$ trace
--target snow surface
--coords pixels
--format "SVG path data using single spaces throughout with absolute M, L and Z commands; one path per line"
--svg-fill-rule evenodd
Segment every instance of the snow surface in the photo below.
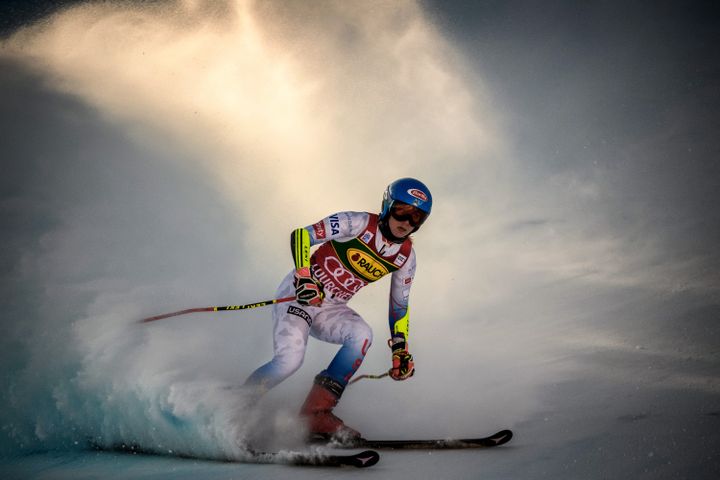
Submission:
M 655 376 L 667 376 L 672 370 L 662 366 L 645 378 L 641 378 L 647 364 L 635 364 L 640 379 L 632 384 L 624 385 L 585 379 L 554 386 L 546 394 L 547 410 L 540 415 L 514 422 L 516 437 L 506 446 L 486 450 L 382 452 L 380 464 L 369 469 L 357 470 L 352 467 L 330 468 L 235 464 L 174 458 L 77 451 L 38 454 L 8 459 L 3 462 L 4 478 L 106 478 L 113 479 L 148 478 L 205 478 L 209 479 L 296 478 L 386 478 L 398 475 L 408 475 L 418 479 L 509 478 L 556 478 L 559 474 L 569 478 L 715 478 L 718 473 L 718 458 L 720 412 L 707 410 L 717 405 L 714 396 L 695 392 L 668 392 L 653 386 Z M 474 419 L 470 422 L 475 425 L 483 423 Z

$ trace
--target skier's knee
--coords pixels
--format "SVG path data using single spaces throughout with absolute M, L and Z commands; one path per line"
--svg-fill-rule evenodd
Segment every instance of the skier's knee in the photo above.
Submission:
M 273 361 L 276 365 L 279 374 L 286 378 L 290 376 L 298 370 L 302 365 L 305 357 L 276 357 Z
M 355 340 L 361 344 L 364 351 L 363 353 L 365 353 L 372 343 L 373 339 L 373 332 L 371 327 L 367 324 L 362 324 L 355 330 L 354 334 Z

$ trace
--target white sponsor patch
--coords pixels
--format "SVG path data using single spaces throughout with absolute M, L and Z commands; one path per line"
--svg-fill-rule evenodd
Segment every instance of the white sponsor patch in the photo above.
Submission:
M 402 266 L 405 262 L 407 259 L 407 257 L 402 254 L 398 254 L 394 261 L 393 262 L 395 265 Z
M 365 244 L 369 244 L 373 236 L 373 233 L 369 231 L 367 231 L 362 235 L 361 239 Z
M 410 195 L 424 202 L 428 201 L 428 198 L 426 194 L 421 190 L 413 188 L 413 189 L 406 190 Z

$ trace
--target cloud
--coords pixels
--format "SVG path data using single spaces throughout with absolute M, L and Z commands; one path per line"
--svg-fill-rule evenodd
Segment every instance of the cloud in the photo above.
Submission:
M 304 194 L 319 203 L 324 197 L 317 193 L 320 184 L 327 197 L 341 196 L 347 185 L 375 181 L 379 186 L 412 168 L 417 176 L 436 172 L 438 163 L 453 164 L 456 172 L 470 159 L 460 157 L 482 145 L 489 151 L 497 142 L 488 119 L 481 126 L 480 116 L 490 119 L 474 102 L 474 95 L 456 72 L 458 59 L 414 2 L 400 2 L 382 9 L 331 2 L 311 8 L 268 2 L 183 2 L 144 6 L 98 4 L 75 7 L 38 26 L 19 32 L 6 44 L 6 49 L 42 64 L 53 75 L 55 85 L 88 101 L 108 116 L 136 125 L 135 130 L 152 129 L 183 140 L 206 153 L 208 172 L 223 183 L 231 198 L 233 192 L 271 188 L 289 192 L 289 196 Z M 267 205 L 270 214 L 276 218 L 275 206 Z M 293 206 L 285 202 L 280 211 Z M 319 207 L 315 216 L 326 213 Z

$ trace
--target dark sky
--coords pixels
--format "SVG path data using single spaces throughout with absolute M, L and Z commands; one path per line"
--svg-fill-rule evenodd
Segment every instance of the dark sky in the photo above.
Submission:
M 537 2 L 530 1 L 428 2 L 431 12 L 435 13 L 442 29 L 473 59 L 508 114 L 507 122 L 514 135 L 523 166 L 530 171 L 530 178 L 540 182 L 557 172 L 570 169 L 578 172 L 603 171 L 606 196 L 598 207 L 608 212 L 602 216 L 617 230 L 631 229 L 641 221 L 663 232 L 669 255 L 692 256 L 702 251 L 711 265 L 720 265 L 715 246 L 720 242 L 720 161 L 720 143 L 716 134 L 720 129 L 720 58 L 716 50 L 720 37 L 717 7 L 713 2 Z
M 50 1 L 46 0 L 4 0 L 0 5 L 0 36 L 5 36 L 20 27 L 41 19 L 61 9 L 71 5 L 81 3 L 83 0 L 54 0 Z

